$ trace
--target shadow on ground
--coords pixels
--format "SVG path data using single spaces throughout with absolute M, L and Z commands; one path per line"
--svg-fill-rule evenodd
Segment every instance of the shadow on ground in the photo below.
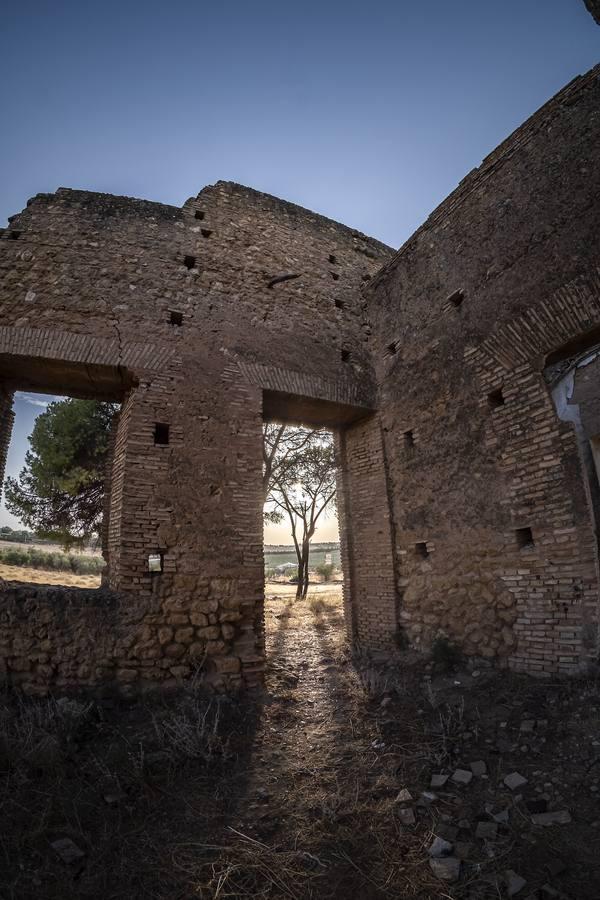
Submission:
M 324 592 L 300 604 L 288 597 L 270 598 L 266 605 L 268 668 L 266 689 L 262 697 L 209 700 L 196 685 L 166 699 L 127 704 L 117 699 L 87 706 L 79 701 L 21 701 L 7 696 L 2 707 L 1 777 L 0 897 L 5 898 L 86 898 L 171 900 L 189 898 L 456 898 L 503 899 L 523 879 L 517 898 L 591 900 L 600 896 L 600 816 L 597 805 L 600 769 L 599 692 L 595 681 L 543 682 L 486 670 L 434 676 L 422 664 L 406 657 L 385 668 L 351 660 L 345 647 L 340 594 Z M 429 862 L 428 848 L 436 835 L 447 841 L 459 875 L 455 882 L 440 881 Z M 542 826 L 531 818 L 545 811 L 567 813 L 570 823 Z M 504 784 L 505 775 L 517 771 L 526 782 L 514 791 Z M 478 773 L 461 784 L 451 777 L 458 768 L 469 773 L 473 762 Z M 440 787 L 430 790 L 431 776 L 440 775 Z

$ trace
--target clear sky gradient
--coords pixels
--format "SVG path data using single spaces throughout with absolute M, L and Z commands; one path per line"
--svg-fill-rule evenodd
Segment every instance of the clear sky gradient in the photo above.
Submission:
M 0 42 L 3 76 L 0 80 L 0 224 L 24 207 L 28 197 L 63 186 L 128 195 L 179 205 L 205 185 L 223 179 L 237 181 L 293 201 L 359 229 L 398 248 L 437 205 L 481 159 L 561 87 L 599 61 L 600 31 L 580 0 L 454 0 L 371 0 L 304 0 L 294 3 L 283 0 L 169 0 L 105 0 L 101 2 L 31 2 L 3 4 Z M 34 405 L 21 401 L 30 421 Z
M 0 29 L 2 139 L 0 143 L 0 220 L 20 210 L 31 195 L 65 186 L 136 196 L 178 205 L 218 178 L 237 181 L 294 201 L 399 246 L 470 169 L 557 90 L 599 60 L 600 31 L 580 0 L 453 0 L 342 0 L 219 0 L 162 0 L 32 1 L 4 4 Z

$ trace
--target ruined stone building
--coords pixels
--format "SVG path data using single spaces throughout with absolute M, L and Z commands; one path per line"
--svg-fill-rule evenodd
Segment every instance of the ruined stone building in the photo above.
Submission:
M 263 421 L 271 419 L 325 425 L 335 429 L 339 460 L 340 518 L 347 634 L 365 650 L 387 653 L 406 646 L 427 651 L 438 635 L 495 664 L 533 673 L 576 672 L 597 655 L 599 578 L 596 518 L 600 510 L 600 205 L 600 68 L 574 80 L 473 170 L 399 251 L 307 210 L 236 184 L 219 181 L 179 207 L 69 189 L 35 196 L 0 236 L 0 464 L 3 468 L 12 422 L 12 393 L 31 390 L 118 401 L 103 538 L 108 567 L 106 583 L 97 591 L 4 583 L 0 601 L 0 658 L 11 680 L 34 692 L 65 685 L 127 684 L 132 689 L 175 682 L 202 660 L 208 677 L 225 686 L 259 683 L 264 664 L 261 451 Z

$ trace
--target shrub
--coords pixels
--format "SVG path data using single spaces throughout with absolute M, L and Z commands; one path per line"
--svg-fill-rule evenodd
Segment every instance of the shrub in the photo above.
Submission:
M 318 575 L 322 578 L 324 582 L 330 582 L 333 575 L 334 569 L 334 565 L 331 563 L 321 563 L 316 566 L 316 571 Z
M 78 574 L 99 574 L 105 566 L 103 557 L 68 554 L 59 551 L 51 552 L 45 552 L 38 548 L 0 548 L 0 563 L 11 566 L 25 567 L 55 571 L 69 571 Z

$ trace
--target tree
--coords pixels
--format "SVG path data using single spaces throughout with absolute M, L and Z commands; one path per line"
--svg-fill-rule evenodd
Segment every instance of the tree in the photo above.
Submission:
M 285 480 L 287 469 L 293 465 L 298 454 L 318 435 L 327 435 L 324 431 L 317 429 L 311 429 L 299 426 L 293 426 L 277 423 L 267 423 L 263 430 L 263 490 L 265 504 L 278 478 Z M 278 518 L 270 519 L 273 511 L 266 510 L 265 515 L 266 520 L 278 521 Z
M 67 399 L 50 403 L 45 412 L 36 419 L 33 431 L 29 438 L 30 448 L 26 453 L 25 464 L 18 479 L 8 478 L 5 485 L 6 507 L 39 536 L 58 541 L 66 547 L 85 544 L 101 527 L 105 479 L 111 422 L 118 408 L 115 404 L 90 400 Z
M 320 518 L 327 512 L 334 500 L 336 491 L 335 462 L 332 437 L 326 431 L 295 428 L 288 426 L 266 426 L 265 433 L 266 454 L 271 460 L 269 484 L 265 484 L 266 498 L 266 518 L 275 522 L 287 517 L 290 524 L 292 537 L 298 563 L 298 578 L 296 599 L 304 599 L 308 591 L 310 544 Z M 267 435 L 268 428 L 274 429 Z

